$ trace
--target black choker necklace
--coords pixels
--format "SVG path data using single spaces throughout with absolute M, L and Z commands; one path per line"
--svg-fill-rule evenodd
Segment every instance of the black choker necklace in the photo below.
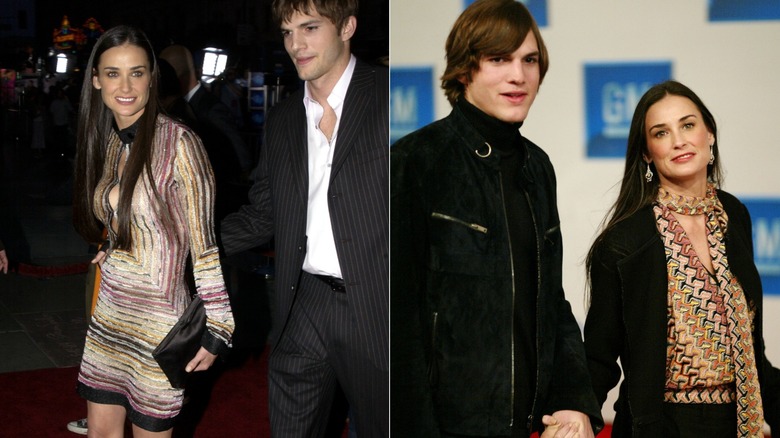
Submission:
M 128 127 L 120 130 L 115 122 L 113 127 L 116 132 L 121 140 L 122 144 L 131 144 L 135 137 L 138 127 L 138 121 Z

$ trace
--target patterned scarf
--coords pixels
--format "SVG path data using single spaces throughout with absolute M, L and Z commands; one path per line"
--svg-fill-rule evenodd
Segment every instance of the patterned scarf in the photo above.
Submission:
M 752 339 L 752 320 L 749 313 L 747 299 L 737 278 L 731 273 L 727 257 L 724 237 L 728 221 L 728 217 L 717 197 L 715 186 L 709 183 L 705 197 L 684 197 L 670 193 L 661 187 L 657 199 L 657 205 L 677 214 L 694 215 L 705 214 L 710 250 L 718 286 L 724 295 L 732 346 L 732 357 L 735 375 L 738 437 L 763 437 L 762 427 L 764 422 L 762 403 Z M 671 271 L 676 264 L 669 260 L 668 265 Z M 661 231 L 669 240 L 670 233 Z M 674 242 L 666 241 L 667 247 Z M 668 272 L 671 277 L 673 272 Z

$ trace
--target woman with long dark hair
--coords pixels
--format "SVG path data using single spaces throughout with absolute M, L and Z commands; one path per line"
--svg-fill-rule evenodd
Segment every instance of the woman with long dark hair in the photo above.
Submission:
M 624 376 L 616 406 L 612 437 L 761 437 L 764 423 L 779 424 L 780 371 L 772 366 L 764 354 L 761 280 L 753 260 L 752 232 L 749 212 L 737 198 L 719 188 L 722 181 L 716 124 L 713 115 L 694 92 L 679 82 L 669 81 L 651 87 L 639 101 L 630 128 L 625 167 L 620 193 L 587 257 L 591 303 L 584 330 L 588 363 L 597 399 L 603 404 L 610 389 Z
M 126 417 L 132 422 L 135 436 L 171 436 L 173 423 L 182 406 L 183 390 L 173 388 L 151 353 L 176 322 L 191 300 L 184 274 L 187 259 L 191 258 L 197 292 L 204 301 L 207 317 L 207 329 L 202 341 L 202 347 L 186 367 L 188 371 L 206 370 L 229 345 L 234 325 L 231 308 L 223 280 L 213 229 L 214 182 L 212 172 L 201 141 L 189 128 L 158 113 L 158 70 L 151 43 L 141 30 L 127 26 L 118 26 L 109 30 L 97 41 L 88 63 L 80 102 L 74 193 L 74 223 L 77 230 L 88 242 L 99 243 L 103 228 L 108 229 L 108 240 L 94 261 L 101 263 L 102 277 L 96 305 L 88 330 L 78 381 L 78 393 L 87 400 L 89 431 L 99 436 L 121 435 Z

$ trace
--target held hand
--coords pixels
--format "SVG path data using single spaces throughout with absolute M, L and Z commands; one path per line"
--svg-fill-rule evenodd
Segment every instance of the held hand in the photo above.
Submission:
M 215 361 L 218 356 L 213 354 L 206 350 L 205 348 L 201 347 L 193 359 L 189 362 L 185 368 L 186 372 L 200 371 L 204 371 L 211 367 L 211 366 Z
M 92 264 L 96 264 L 97 263 L 101 268 L 106 256 L 106 252 L 104 251 L 99 251 L 94 258 L 93 258 L 91 262 Z
M 541 422 L 546 426 L 544 431 L 540 438 L 594 438 L 594 436 L 590 422 L 589 417 L 581 412 L 575 411 L 564 410 L 555 412 L 551 415 L 545 415 Z
M 548 415 L 544 415 L 542 419 L 542 423 L 546 426 L 543 432 L 540 436 L 540 438 L 551 438 L 555 436 L 555 435 L 562 426 L 560 422 L 552 416 Z
M 0 250 L 0 269 L 3 273 L 7 274 L 9 265 L 6 252 L 5 250 Z

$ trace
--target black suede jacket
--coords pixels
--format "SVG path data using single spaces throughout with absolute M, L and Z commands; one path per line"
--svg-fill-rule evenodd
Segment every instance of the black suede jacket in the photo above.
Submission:
M 612 437 L 654 437 L 669 436 L 664 427 L 663 396 L 666 374 L 667 320 L 667 265 L 664 245 L 657 228 L 652 206 L 647 206 L 617 225 L 596 248 L 591 269 L 592 291 L 591 303 L 584 330 L 589 369 L 598 401 L 603 404 L 609 392 L 619 381 L 622 367 L 624 378 L 615 407 L 616 415 L 612 432 Z M 762 302 L 762 284 L 753 260 L 752 226 L 747 208 L 733 196 L 718 190 L 718 196 L 729 218 L 725 240 L 730 269 L 739 280 L 747 298 L 755 310 L 753 338 L 765 417 L 768 424 L 776 426 L 780 417 L 780 371 L 771 365 L 764 354 Z
M 511 250 L 498 159 L 457 107 L 448 116 L 401 139 L 391 148 L 391 434 L 406 437 L 437 437 L 440 430 L 463 435 L 510 435 L 513 421 L 515 364 L 524 360 L 515 353 L 513 335 L 515 294 Z M 587 370 L 581 334 L 562 289 L 562 245 L 556 201 L 556 183 L 553 168 L 546 153 L 525 138 L 526 162 L 521 172 L 525 197 L 532 211 L 537 245 L 537 316 L 536 329 L 537 369 L 527 371 L 535 374 L 536 387 L 532 412 L 521 427 L 532 430 L 541 428 L 541 416 L 564 408 L 587 413 L 598 430 L 603 424 Z

